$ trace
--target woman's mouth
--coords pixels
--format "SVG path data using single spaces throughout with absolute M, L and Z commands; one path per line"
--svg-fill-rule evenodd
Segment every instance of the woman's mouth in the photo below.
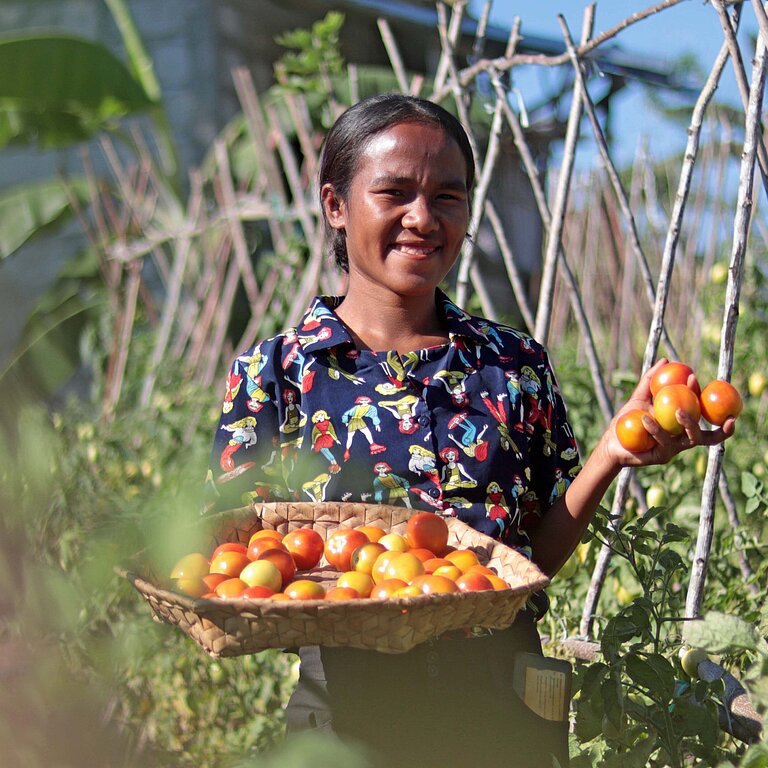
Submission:
M 393 249 L 407 256 L 418 258 L 426 258 L 433 255 L 439 250 L 439 245 L 431 244 L 397 243 L 393 244 Z

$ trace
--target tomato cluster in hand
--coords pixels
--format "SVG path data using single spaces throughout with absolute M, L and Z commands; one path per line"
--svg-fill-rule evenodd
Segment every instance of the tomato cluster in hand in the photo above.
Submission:
M 652 399 L 651 414 L 641 409 L 633 409 L 621 414 L 617 420 L 615 427 L 618 440 L 625 449 L 637 453 L 648 451 L 654 447 L 656 441 L 643 425 L 643 418 L 652 418 L 664 431 L 673 436 L 682 434 L 685 427 L 678 421 L 677 414 L 681 410 L 697 422 L 702 416 L 713 425 L 722 426 L 728 418 L 737 418 L 742 408 L 742 400 L 737 390 L 728 382 L 720 380 L 711 381 L 702 391 L 696 381 L 693 369 L 685 363 L 674 361 L 660 366 L 650 378 L 650 388 Z
M 367 598 L 418 597 L 443 593 L 506 589 L 510 586 L 495 571 L 480 563 L 477 553 L 468 549 L 456 549 L 448 544 L 449 529 L 444 519 L 431 512 L 420 512 L 409 519 L 405 536 L 376 527 L 340 528 L 330 531 L 325 539 L 313 528 L 299 528 L 283 535 L 276 531 L 260 530 L 253 534 L 247 544 L 228 542 L 218 545 L 208 559 L 201 553 L 192 553 L 178 560 L 170 575 L 177 589 L 191 597 L 290 600 L 324 599 L 332 601 Z M 329 568 L 340 572 L 335 585 L 327 590 L 321 581 L 329 578 Z M 319 565 L 322 573 L 311 573 Z

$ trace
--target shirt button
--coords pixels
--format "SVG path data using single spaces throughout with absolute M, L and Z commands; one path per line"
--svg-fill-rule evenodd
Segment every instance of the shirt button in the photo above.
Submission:
M 439 657 L 437 651 L 428 651 L 425 656 L 427 663 L 433 665 L 437 662 Z
M 418 420 L 419 424 L 423 427 L 429 426 L 430 422 L 429 416 L 423 415 L 418 418 Z
M 427 673 L 428 677 L 432 678 L 436 678 L 438 675 L 438 669 L 436 665 L 432 664 L 427 664 Z
M 434 487 L 431 487 L 428 492 L 430 496 L 434 498 L 438 498 L 440 495 L 440 490 Z

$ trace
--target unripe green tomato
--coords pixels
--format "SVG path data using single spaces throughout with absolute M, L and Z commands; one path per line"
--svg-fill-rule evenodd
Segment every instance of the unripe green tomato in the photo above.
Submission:
M 713 264 L 710 270 L 710 275 L 709 275 L 711 283 L 717 285 L 722 285 L 727 281 L 728 275 L 728 265 L 722 262 L 718 262 Z
M 757 477 L 761 478 L 765 476 L 767 471 L 765 463 L 760 462 L 756 462 L 752 467 L 752 473 Z
M 218 662 L 214 661 L 209 666 L 209 674 L 211 682 L 215 684 L 219 684 L 223 682 L 226 676 L 225 670 L 222 667 Z
M 707 464 L 708 462 L 706 453 L 698 453 L 695 464 L 695 473 L 698 478 L 704 478 L 706 474 Z
M 661 506 L 665 504 L 667 500 L 666 492 L 662 486 L 655 484 L 647 488 L 646 497 L 646 503 L 649 508 Z
M 686 646 L 681 646 L 679 653 L 680 661 L 684 672 L 692 679 L 699 679 L 698 667 L 701 662 L 709 659 L 708 654 L 702 648 L 693 648 Z
M 570 579 L 575 575 L 578 569 L 579 563 L 577 554 L 574 552 L 563 565 L 557 573 L 557 577 L 561 579 Z
M 754 397 L 760 397 L 768 385 L 768 377 L 761 371 L 754 371 L 749 377 L 747 386 L 749 394 Z

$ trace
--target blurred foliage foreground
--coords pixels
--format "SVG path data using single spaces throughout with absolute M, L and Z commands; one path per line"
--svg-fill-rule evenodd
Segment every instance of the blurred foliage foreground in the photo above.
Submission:
M 152 622 L 147 606 L 113 568 L 139 554 L 162 565 L 190 549 L 218 406 L 216 393 L 180 387 L 171 379 L 158 383 L 150 408 L 138 408 L 127 397 L 112 419 L 101 419 L 89 402 L 75 401 L 55 412 L 36 404 L 18 408 L 18 432 L 3 437 L 0 458 L 0 674 L 5 695 L 0 700 L 0 739 L 8 766 L 151 765 L 365 766 L 362 754 L 317 736 L 283 742 L 283 707 L 297 678 L 296 657 L 278 651 L 214 661 L 178 631 Z M 765 744 L 748 746 L 717 730 L 717 706 L 723 687 L 687 678 L 678 661 L 687 570 L 696 533 L 703 469 L 702 456 L 695 452 L 642 474 L 642 483 L 657 494 L 654 508 L 641 519 L 630 500 L 595 631 L 603 656 L 593 664 L 575 664 L 573 765 L 767 765 Z M 758 709 L 768 703 L 765 589 L 768 568 L 765 556 L 766 462 L 763 439 L 768 390 L 747 397 L 737 434 L 725 457 L 742 520 L 734 531 L 723 514 L 715 535 L 706 610 L 720 613 L 697 637 L 725 667 L 742 679 Z M 575 634 L 601 540 L 608 534 L 605 512 L 551 588 L 552 608 L 540 629 L 555 639 Z M 600 421 L 585 371 L 579 367 L 571 344 L 558 351 L 560 375 L 577 433 L 587 447 L 596 439 Z M 757 319 L 763 311 L 747 297 L 745 327 L 754 332 L 744 349 L 740 376 L 750 375 L 750 361 L 764 343 Z M 738 554 L 747 556 L 754 574 L 746 581 L 738 566 Z

